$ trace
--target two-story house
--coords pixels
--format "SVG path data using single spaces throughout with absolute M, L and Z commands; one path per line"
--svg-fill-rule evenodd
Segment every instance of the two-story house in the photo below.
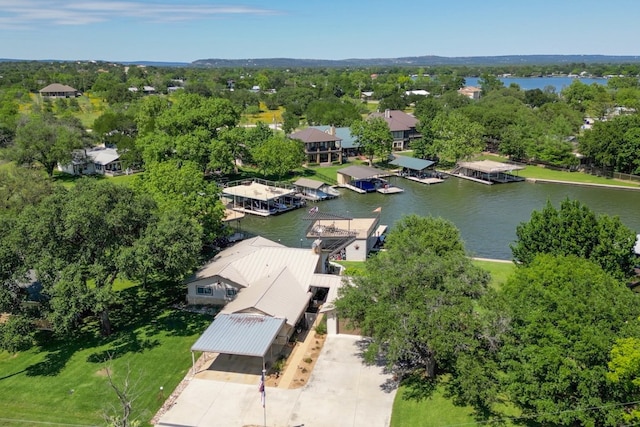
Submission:
M 419 120 L 412 115 L 399 110 L 390 110 L 388 109 L 383 112 L 378 112 L 370 114 L 369 118 L 377 117 L 381 117 L 387 122 L 393 137 L 393 149 L 399 151 L 410 149 L 410 142 L 421 137 L 416 128 L 418 121 Z
M 342 140 L 331 131 L 326 132 L 310 127 L 288 135 L 289 138 L 299 140 L 304 143 L 306 162 L 320 164 L 330 164 L 334 162 L 342 163 L 343 157 L 343 153 L 341 143 Z

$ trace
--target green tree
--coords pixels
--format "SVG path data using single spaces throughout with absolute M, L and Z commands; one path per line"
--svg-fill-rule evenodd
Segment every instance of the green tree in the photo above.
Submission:
M 48 316 L 58 333 L 70 334 L 80 326 L 89 312 L 99 320 L 102 333 L 106 335 L 111 333 L 110 309 L 116 302 L 116 296 L 112 290 L 113 283 L 122 273 L 117 261 L 121 252 L 140 238 L 153 214 L 154 204 L 149 198 L 137 195 L 132 189 L 106 181 L 87 179 L 79 182 L 71 189 L 58 188 L 55 193 L 44 199 L 37 205 L 28 207 L 23 210 L 14 229 L 19 242 L 16 246 L 25 266 L 35 269 L 38 278 L 43 285 L 44 294 L 50 297 L 48 304 Z
M 254 152 L 253 157 L 257 165 L 264 175 L 275 175 L 279 178 L 283 177 L 293 169 L 300 167 L 305 158 L 303 141 L 289 138 L 278 134 L 273 136 L 259 146 Z
M 390 365 L 402 378 L 417 379 L 420 384 L 433 383 L 442 375 L 469 371 L 456 363 L 471 360 L 462 354 L 470 356 L 483 344 L 479 338 L 481 327 L 475 308 L 480 297 L 487 292 L 488 274 L 472 265 L 466 254 L 458 232 L 454 225 L 444 219 L 411 215 L 400 220 L 389 234 L 385 244 L 387 250 L 367 260 L 363 276 L 353 277 L 353 284 L 342 287 L 336 305 L 340 314 L 362 329 L 363 333 L 372 338 L 365 352 L 366 360 L 375 360 L 382 351 Z
M 393 137 L 388 125 L 384 119 L 380 117 L 375 117 L 364 121 L 361 120 L 353 122 L 350 128 L 351 134 L 355 137 L 357 145 L 367 157 L 370 166 L 372 166 L 374 155 L 386 160 L 392 151 Z
M 72 151 L 86 146 L 85 133 L 78 122 L 68 119 L 58 119 L 48 114 L 33 114 L 22 120 L 18 126 L 14 143 L 10 149 L 9 156 L 19 164 L 33 165 L 40 164 L 51 178 L 54 170 L 59 163 L 63 164 L 68 163 L 72 160 Z
M 203 241 L 202 228 L 195 220 L 191 219 L 180 213 L 173 211 L 164 214 L 158 219 L 152 219 L 140 239 L 136 240 L 133 245 L 124 249 L 120 255 L 119 262 L 126 277 L 141 281 L 144 287 L 149 279 L 156 280 L 181 280 L 197 266 Z
M 434 142 L 435 148 L 440 158 L 456 164 L 459 160 L 481 152 L 485 146 L 482 136 L 484 132 L 482 125 L 473 122 L 460 112 L 455 110 L 447 113 L 441 113 L 433 120 L 432 127 L 434 134 Z
M 619 218 L 605 215 L 597 215 L 586 206 L 577 201 L 566 199 L 560 203 L 560 209 L 555 209 L 549 201 L 541 211 L 533 211 L 529 222 L 522 223 L 516 228 L 517 241 L 510 246 L 516 262 L 526 265 L 530 264 L 538 254 L 547 253 L 558 255 L 574 255 L 591 260 L 601 266 L 604 270 L 618 278 L 627 277 L 631 272 L 634 260 L 632 248 L 635 242 L 635 233 L 622 224 Z
M 221 234 L 224 211 L 224 207 L 219 199 L 219 188 L 215 183 L 206 181 L 198 165 L 193 162 L 185 161 L 168 161 L 150 164 L 143 175 L 139 175 L 133 184 L 135 189 L 144 194 L 150 195 L 155 201 L 161 214 L 181 214 L 193 219 L 201 226 L 204 243 L 210 243 Z
M 636 397 L 640 391 L 640 339 L 636 337 L 619 338 L 611 350 L 608 366 L 609 370 L 606 375 L 608 381 L 610 381 L 619 392 L 617 396 L 621 401 L 630 402 L 638 402 Z M 626 425 L 640 422 L 640 406 L 636 403 L 632 403 L 620 408 L 621 417 Z
M 501 350 L 501 368 L 505 387 L 511 402 L 522 411 L 522 416 L 544 425 L 618 426 L 621 421 L 619 404 L 635 397 L 619 392 L 606 378 L 609 353 L 617 339 L 637 335 L 640 310 L 636 295 L 593 262 L 573 256 L 541 254 L 526 267 L 518 269 L 513 277 L 504 285 L 502 294 L 509 309 L 510 325 Z

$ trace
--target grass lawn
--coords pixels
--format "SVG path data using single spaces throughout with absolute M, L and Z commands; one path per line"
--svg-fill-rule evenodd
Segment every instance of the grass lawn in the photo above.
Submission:
M 496 290 L 500 290 L 502 286 L 507 280 L 512 273 L 513 273 L 515 269 L 515 265 L 512 263 L 478 260 L 473 260 L 473 263 L 478 266 L 487 271 L 491 274 L 491 279 L 490 286 Z
M 593 184 L 616 185 L 639 188 L 640 184 L 628 181 L 618 180 L 602 177 L 592 175 L 581 172 L 571 172 L 554 170 L 540 166 L 531 165 L 527 165 L 524 170 L 517 171 L 516 174 L 521 177 L 562 181 L 578 183 Z M 485 154 L 473 160 L 492 160 L 500 162 L 504 162 L 506 158 L 496 155 Z
M 436 390 L 430 398 L 418 401 L 418 400 L 403 398 L 406 388 L 400 387 L 396 395 L 393 405 L 391 421 L 391 427 L 429 427 L 463 425 L 476 425 L 472 408 L 468 407 L 457 407 L 448 399 L 443 396 L 441 390 Z
M 121 297 L 129 302 L 127 310 L 114 311 L 112 318 L 117 332 L 110 337 L 105 338 L 86 332 L 68 340 L 45 339 L 40 347 L 13 355 L 0 351 L 0 424 L 4 426 L 40 426 L 45 423 L 58 423 L 84 425 L 104 425 L 103 412 L 112 407 L 118 408 L 116 395 L 106 382 L 105 369 L 110 363 L 116 383 L 121 382 L 128 370 L 134 384 L 133 391 L 138 397 L 133 404 L 134 416 L 147 425 L 166 397 L 160 395 L 160 386 L 168 393 L 176 387 L 191 366 L 190 347 L 210 322 L 210 318 L 173 309 L 156 307 L 169 307 L 171 301 L 182 295 L 182 287 L 169 284 L 159 284 L 146 290 L 136 287 L 130 287 L 121 292 Z

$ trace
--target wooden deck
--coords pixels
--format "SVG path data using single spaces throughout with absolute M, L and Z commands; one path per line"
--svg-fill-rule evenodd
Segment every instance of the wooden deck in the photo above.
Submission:
M 384 194 L 395 194 L 404 192 L 404 189 L 403 189 L 399 187 L 391 186 L 387 186 L 389 187 L 382 187 L 375 190 L 379 193 Z
M 417 182 L 429 185 L 431 184 L 435 184 L 444 182 L 444 180 L 443 179 L 435 178 L 419 178 L 411 176 L 403 176 L 404 178 Z

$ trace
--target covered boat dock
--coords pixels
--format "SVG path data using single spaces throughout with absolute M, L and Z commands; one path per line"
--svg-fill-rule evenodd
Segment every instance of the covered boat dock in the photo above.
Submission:
M 440 183 L 444 181 L 441 174 L 432 170 L 428 170 L 436 163 L 432 161 L 411 157 L 395 155 L 395 158 L 389 163 L 402 168 L 398 175 L 410 180 L 426 184 L 431 184 Z
M 388 181 L 382 178 L 392 175 L 391 173 L 380 169 L 361 165 L 352 165 L 337 171 L 337 179 L 338 185 L 352 190 L 359 193 L 363 194 L 376 191 L 385 194 L 391 194 L 405 191 L 398 187 L 391 185 Z
M 295 195 L 296 191 L 289 185 L 281 185 L 275 182 L 252 180 L 247 180 L 227 184 L 229 185 L 222 189 L 223 196 L 229 201 L 227 207 L 235 211 L 262 216 L 267 216 L 283 212 L 300 207 L 304 205 L 303 201 Z
M 472 162 L 459 162 L 457 166 L 451 173 L 452 175 L 486 184 L 518 182 L 526 180 L 525 179 L 511 173 L 525 168 L 518 165 L 487 160 Z
M 340 192 L 321 181 L 314 180 L 307 178 L 299 178 L 294 184 L 298 193 L 296 194 L 300 197 L 308 200 L 315 201 L 330 199 L 338 196 Z

